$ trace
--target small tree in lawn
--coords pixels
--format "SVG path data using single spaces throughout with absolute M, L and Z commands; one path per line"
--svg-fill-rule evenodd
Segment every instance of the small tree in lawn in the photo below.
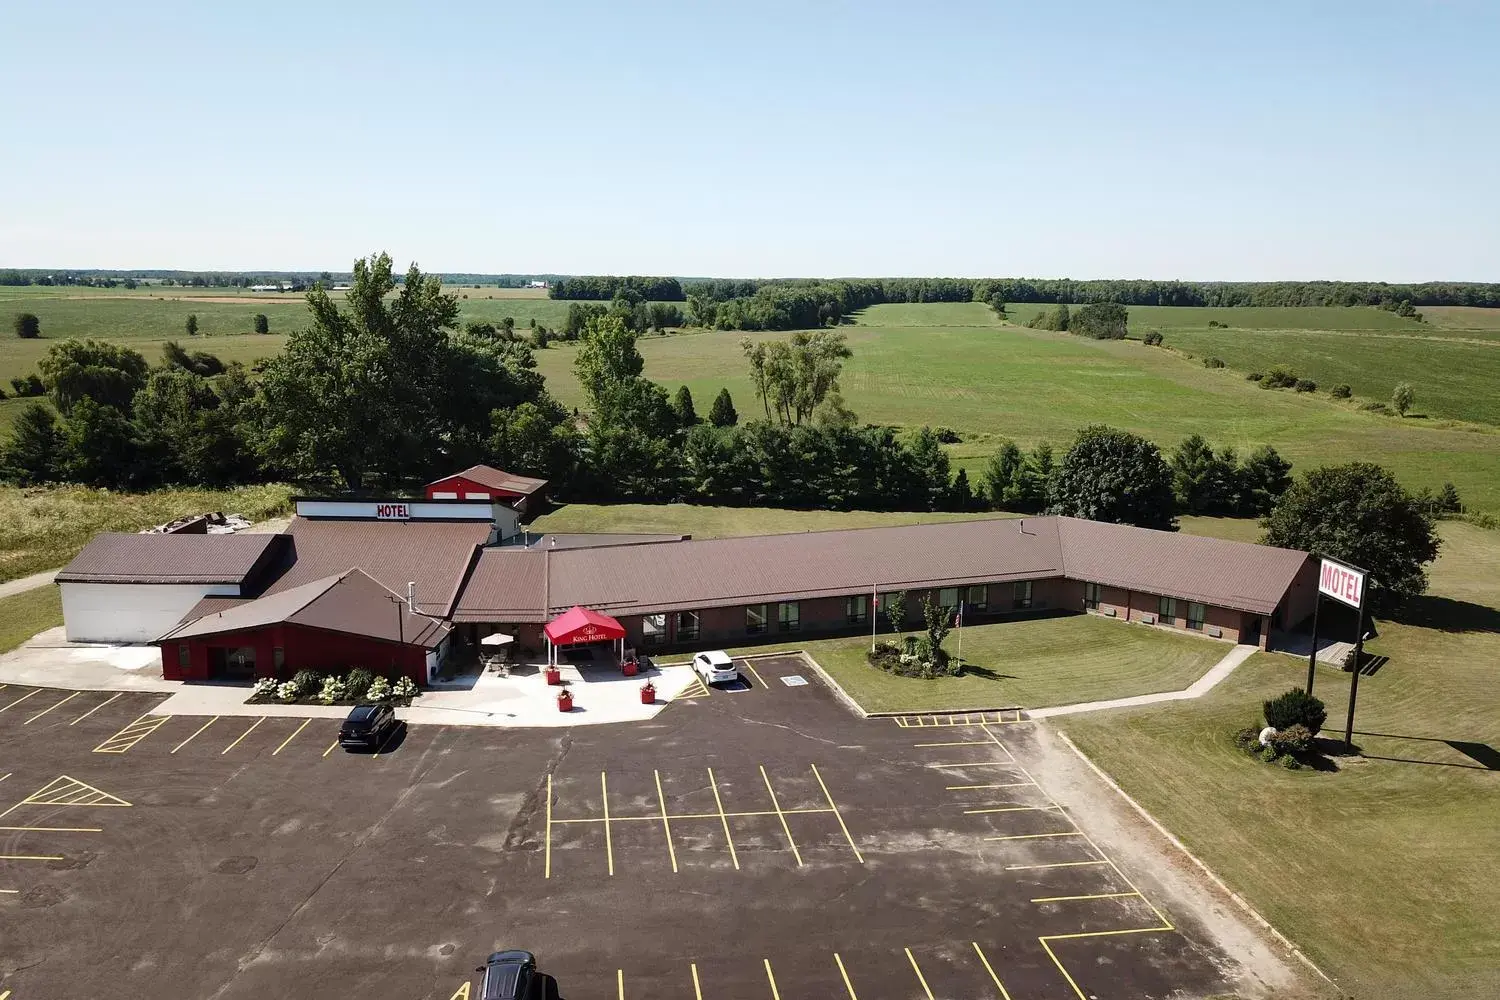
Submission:
M 1392 403 L 1398 414 L 1404 417 L 1415 401 L 1415 392 L 1409 383 L 1402 382 L 1397 384 L 1393 392 Z
M 34 339 L 40 337 L 40 320 L 36 315 L 28 312 L 23 312 L 16 315 L 14 321 L 14 331 L 16 336 L 23 339 Z
M 189 314 L 186 319 L 185 324 L 185 331 L 188 336 L 196 336 L 198 332 L 198 320 L 196 314 Z
M 680 427 L 686 428 L 696 425 L 698 420 L 693 399 L 689 387 L 681 385 L 672 399 L 672 408 Z
M 906 618 L 905 592 L 898 591 L 886 595 L 884 614 L 892 630 L 898 634 L 904 631 Z
M 269 334 L 269 323 L 267 315 L 262 313 L 257 313 L 254 317 L 254 332 L 257 334 Z
M 929 644 L 934 665 L 940 666 L 946 663 L 947 657 L 942 648 L 942 644 L 952 628 L 952 613 L 937 602 L 929 594 L 924 598 L 922 607 L 927 640 Z
M 1305 726 L 1310 733 L 1315 734 L 1321 729 L 1327 717 L 1326 707 L 1321 700 L 1300 688 L 1293 688 L 1279 696 L 1263 703 L 1263 713 L 1268 725 L 1278 730 L 1285 730 L 1295 725 Z
M 710 423 L 715 427 L 725 427 L 737 425 L 738 417 L 728 388 L 721 388 L 712 405 L 709 416 Z

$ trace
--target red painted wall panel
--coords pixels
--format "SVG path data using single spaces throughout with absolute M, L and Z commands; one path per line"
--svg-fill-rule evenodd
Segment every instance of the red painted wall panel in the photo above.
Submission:
M 375 673 L 393 676 L 403 674 L 420 684 L 425 682 L 426 650 L 418 646 L 400 644 L 294 625 L 281 625 L 186 640 L 188 664 L 182 667 L 180 646 L 185 643 L 169 642 L 162 645 L 163 677 L 170 680 L 210 680 L 210 650 L 216 647 L 228 648 L 247 647 L 255 648 L 256 676 L 288 679 L 299 669 L 342 672 L 355 667 L 364 667 Z M 283 648 L 283 666 L 279 672 L 274 669 L 275 649 Z

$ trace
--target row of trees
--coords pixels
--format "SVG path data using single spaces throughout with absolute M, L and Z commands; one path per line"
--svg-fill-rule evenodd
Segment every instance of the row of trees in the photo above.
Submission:
M 579 276 L 562 278 L 552 283 L 548 296 L 553 299 L 578 300 L 611 300 L 623 294 L 634 301 L 684 301 L 686 297 L 682 286 L 676 278 L 639 276 Z
M 591 322 L 605 316 L 613 316 L 634 333 L 643 333 L 650 329 L 660 333 L 667 329 L 684 326 L 687 321 L 680 307 L 670 302 L 658 301 L 632 301 L 626 296 L 621 295 L 613 298 L 608 305 L 597 302 L 571 302 L 564 323 L 558 333 L 563 339 L 571 341 L 579 338 Z

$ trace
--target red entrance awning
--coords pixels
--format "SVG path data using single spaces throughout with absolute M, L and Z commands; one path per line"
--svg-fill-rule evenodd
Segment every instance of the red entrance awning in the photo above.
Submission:
M 620 639 L 626 635 L 624 627 L 614 618 L 580 606 L 576 606 L 554 619 L 545 626 L 545 634 L 554 645 L 562 645 Z

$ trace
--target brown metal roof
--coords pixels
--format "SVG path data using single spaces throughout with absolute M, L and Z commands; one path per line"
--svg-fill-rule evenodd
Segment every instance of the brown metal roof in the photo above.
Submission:
M 1150 594 L 1169 596 L 1257 614 L 1272 614 L 1308 556 L 1303 551 L 1064 517 L 1057 519 L 1062 548 L 1062 560 L 1068 577 Z
M 268 596 L 357 567 L 387 589 L 405 597 L 408 582 L 416 583 L 416 608 L 420 613 L 447 616 L 478 547 L 486 544 L 493 526 L 488 522 L 329 520 L 296 517 L 287 529 L 291 539 L 291 566 L 265 591 Z
M 491 488 L 525 495 L 529 495 L 547 485 L 547 481 L 508 473 L 480 463 L 457 473 L 451 474 L 428 484 L 429 486 L 438 485 L 454 478 L 461 477 Z
M 209 535 L 104 533 L 94 537 L 55 578 L 59 583 L 142 583 L 243 584 L 277 549 L 284 539 L 277 534 L 215 534 Z
M 409 612 L 404 599 L 356 568 L 202 616 L 176 628 L 157 641 L 165 641 L 233 632 L 282 624 L 290 624 L 433 648 L 450 632 L 449 624 Z
M 847 530 L 545 550 L 506 548 L 484 550 L 454 610 L 454 621 L 537 622 L 576 604 L 621 615 L 846 595 L 871 590 L 912 590 L 1058 576 L 1264 614 L 1272 613 L 1305 559 L 1304 552 L 1058 517 L 1030 517 Z
M 548 616 L 544 607 L 545 575 L 547 565 L 552 557 L 545 550 L 519 547 L 500 547 L 483 549 L 452 614 L 453 621 L 518 623 L 547 621 Z

